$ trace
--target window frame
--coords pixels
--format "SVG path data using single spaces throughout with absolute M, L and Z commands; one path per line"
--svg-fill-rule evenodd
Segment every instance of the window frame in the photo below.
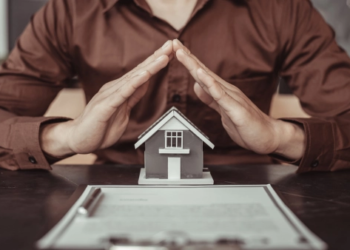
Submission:
M 168 149 L 183 149 L 183 131 L 176 130 L 166 130 L 165 133 L 165 148 Z M 167 139 L 170 138 L 170 144 L 171 146 L 174 139 L 176 143 L 176 147 L 170 146 L 169 148 L 167 145 Z M 180 148 L 177 144 L 179 142 L 176 140 L 179 138 L 181 138 L 181 144 Z M 175 136 L 174 136 L 171 134 L 175 132 L 176 133 Z M 181 133 L 179 137 L 178 133 Z M 167 134 L 170 133 L 170 135 Z

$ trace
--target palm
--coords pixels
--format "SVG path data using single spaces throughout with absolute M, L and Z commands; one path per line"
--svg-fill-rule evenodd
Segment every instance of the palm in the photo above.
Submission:
M 226 82 L 210 70 L 193 55 L 190 52 L 187 48 L 182 45 L 179 41 L 175 41 L 175 45 L 176 55 L 178 59 L 190 72 L 197 82 L 193 88 L 199 99 L 215 110 L 221 115 L 223 125 L 232 140 L 244 148 L 263 154 L 271 153 L 277 148 L 278 142 L 274 139 L 276 138 L 274 128 L 275 120 L 266 115 L 253 104 L 249 98 L 236 87 L 231 84 Z
M 147 90 L 148 84 L 145 84 L 132 95 L 126 102 L 121 105 L 108 122 L 108 125 L 105 132 L 105 135 L 101 144 L 100 148 L 105 148 L 109 147 L 114 144 L 118 141 L 125 131 L 129 120 L 130 114 L 130 110 L 144 95 Z
M 75 147 L 73 148 L 74 152 L 83 154 L 95 151 L 95 150 L 109 147 L 118 141 L 125 131 L 128 123 L 131 109 L 142 97 L 146 92 L 148 84 L 145 84 L 135 91 L 128 99 L 115 109 L 113 105 L 110 107 L 104 107 L 104 109 L 97 112 L 93 119 L 88 124 L 85 117 L 89 117 L 93 111 L 94 107 L 93 99 L 87 106 L 84 113 L 76 119 L 76 122 L 81 123 L 76 129 L 72 131 L 71 138 L 74 143 Z
M 122 77 L 113 81 L 106 83 L 90 101 L 80 116 L 76 119 L 70 122 L 68 132 L 65 140 L 70 151 L 81 154 L 94 152 L 95 150 L 109 147 L 118 141 L 125 131 L 128 123 L 131 110 L 139 100 L 143 97 L 147 90 L 150 77 L 166 66 L 169 61 L 173 51 L 172 42 L 168 41 L 165 45 L 131 71 Z
M 126 107 L 123 104 L 114 114 L 110 119 L 111 120 L 103 121 L 96 120 L 88 123 L 84 122 L 75 127 L 75 129 L 71 131 L 70 138 L 71 144 L 75 146 L 71 146 L 72 150 L 77 153 L 83 154 L 92 152 L 100 148 L 105 148 L 114 144 L 121 136 L 124 131 L 125 131 L 128 120 L 128 115 L 123 106 Z M 83 119 L 80 117 L 76 119 L 76 123 Z
M 244 122 L 242 121 L 247 121 L 246 117 L 243 117 L 239 125 L 233 123 L 231 118 L 222 108 L 221 110 L 222 122 L 225 129 L 232 140 L 236 142 L 239 146 L 253 151 L 257 153 L 264 154 L 268 154 L 272 152 L 276 149 L 277 145 L 271 138 L 273 138 L 273 128 L 267 118 L 265 122 L 255 119 Z

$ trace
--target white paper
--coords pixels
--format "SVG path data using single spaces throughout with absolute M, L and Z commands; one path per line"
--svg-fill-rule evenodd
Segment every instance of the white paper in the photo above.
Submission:
M 326 249 L 326 245 L 315 236 L 304 226 L 300 222 L 283 203 L 279 198 L 270 185 L 252 185 L 254 186 L 168 187 L 109 186 L 88 186 L 81 197 L 62 220 L 42 239 L 38 243 L 39 248 L 53 247 L 58 248 L 95 248 L 110 237 L 122 236 L 134 241 L 155 239 L 165 232 L 178 231 L 188 236 L 191 240 L 200 241 L 215 241 L 219 239 L 239 239 L 244 242 L 243 249 Z M 91 187 L 102 187 L 103 196 L 97 208 L 90 218 L 83 218 L 75 215 L 76 211 Z M 301 238 L 307 239 L 301 242 Z

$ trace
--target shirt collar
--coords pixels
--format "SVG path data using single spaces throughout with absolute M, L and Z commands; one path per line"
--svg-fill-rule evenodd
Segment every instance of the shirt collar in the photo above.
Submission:
M 119 0 L 103 0 L 104 2 L 104 7 L 103 11 L 104 13 L 110 10 Z M 200 8 L 204 6 L 209 0 L 198 0 L 197 5 L 196 7 L 200 7 Z

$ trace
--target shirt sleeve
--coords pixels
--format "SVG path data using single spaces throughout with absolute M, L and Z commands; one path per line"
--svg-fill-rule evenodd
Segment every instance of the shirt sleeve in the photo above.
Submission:
M 74 74 L 69 48 L 71 48 L 71 18 L 66 0 L 50 1 L 37 13 L 33 16 L 30 22 L 16 43 L 15 47 L 7 59 L 0 68 L 0 166 L 11 170 L 24 169 L 50 169 L 49 163 L 41 149 L 39 139 L 40 128 L 43 123 L 67 121 L 67 118 L 51 117 L 42 117 L 52 101 L 63 87 L 65 80 L 73 76 Z
M 280 34 L 281 58 L 280 63 L 281 67 L 280 74 L 288 83 L 294 93 L 299 99 L 302 107 L 312 118 L 283 119 L 283 120 L 296 123 L 304 128 L 306 136 L 306 150 L 303 158 L 298 161 L 299 167 L 298 172 L 321 171 L 332 171 L 350 168 L 350 67 L 350 60 L 346 52 L 337 45 L 333 30 L 328 26 L 320 15 L 313 7 L 309 0 L 282 0 L 283 8 L 279 30 Z

